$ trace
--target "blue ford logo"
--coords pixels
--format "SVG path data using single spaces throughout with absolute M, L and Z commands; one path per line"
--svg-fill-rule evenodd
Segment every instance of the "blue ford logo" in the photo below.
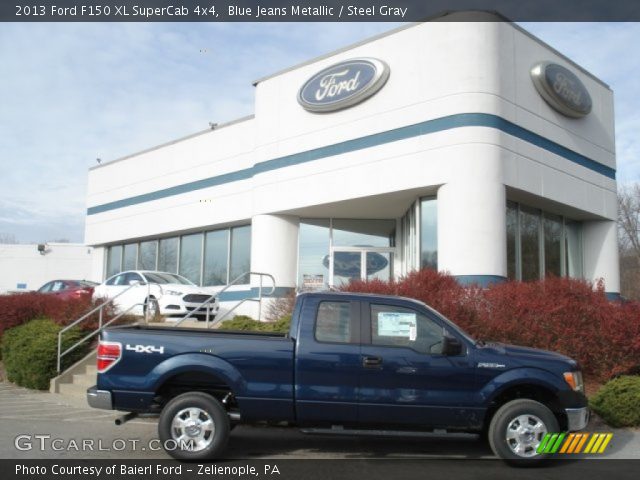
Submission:
M 534 66 L 531 71 L 532 80 L 539 93 L 550 106 L 564 115 L 575 118 L 583 117 L 590 113 L 592 106 L 592 100 L 588 91 L 584 85 L 576 75 L 565 67 L 554 63 L 546 62 L 542 62 Z
M 371 58 L 359 58 L 339 63 L 325 69 L 313 76 L 303 85 L 298 94 L 298 100 L 302 107 L 311 112 L 330 112 L 353 106 L 365 100 L 377 92 L 386 82 L 389 76 L 389 68 L 384 62 Z
M 349 278 L 360 278 L 361 272 L 361 256 L 360 252 L 334 252 L 334 275 Z M 367 252 L 367 259 L 366 272 L 368 276 L 376 273 L 384 269 L 389 265 L 389 261 L 382 255 L 376 252 Z M 323 266 L 328 269 L 330 264 L 330 259 L 328 254 L 323 259 Z

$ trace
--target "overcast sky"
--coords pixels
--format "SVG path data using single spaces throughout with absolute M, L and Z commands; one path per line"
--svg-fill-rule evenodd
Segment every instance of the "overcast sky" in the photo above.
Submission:
M 87 171 L 99 157 L 106 161 L 204 129 L 209 121 L 222 122 L 253 113 L 253 80 L 321 54 L 394 28 L 395 24 L 294 24 L 184 23 L 4 24 L 0 32 L 0 236 L 13 235 L 21 243 L 49 241 L 64 238 L 74 242 L 83 242 Z M 640 24 L 556 24 L 526 23 L 524 27 L 608 83 L 616 94 L 616 112 L 618 180 L 625 183 L 640 180 L 640 50 Z

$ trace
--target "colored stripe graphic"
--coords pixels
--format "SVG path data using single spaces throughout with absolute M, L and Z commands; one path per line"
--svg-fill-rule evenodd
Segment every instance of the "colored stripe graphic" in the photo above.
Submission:
M 553 454 L 557 453 L 564 454 L 576 454 L 581 453 L 596 454 L 600 454 L 604 453 L 613 436 L 613 433 L 546 433 L 536 451 L 538 454 Z M 586 442 L 586 448 L 582 449 Z
M 581 434 L 582 436 L 582 438 L 577 446 L 575 451 L 572 453 L 579 453 L 589 436 L 589 434 L 584 433 L 586 434 Z
M 563 445 L 559 453 L 567 453 L 567 449 L 575 443 L 575 438 L 578 436 L 572 432 L 568 437 L 566 441 Z
M 606 435 L 604 440 L 598 452 L 599 454 L 604 453 L 605 450 L 611 439 L 613 435 L 610 433 L 608 434 L 604 434 Z

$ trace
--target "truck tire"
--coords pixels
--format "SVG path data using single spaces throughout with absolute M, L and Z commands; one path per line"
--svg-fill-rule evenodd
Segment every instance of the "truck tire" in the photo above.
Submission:
M 218 456 L 224 451 L 229 437 L 230 427 L 228 416 L 223 406 L 213 397 L 203 392 L 191 392 L 177 396 L 168 402 L 161 412 L 158 425 L 158 433 L 164 449 L 171 456 L 179 460 L 188 460 L 197 461 L 211 459 Z
M 559 424 L 552 411 L 543 404 L 533 400 L 525 399 L 518 399 L 509 402 L 500 407 L 492 417 L 488 432 L 488 440 L 495 455 L 511 464 L 525 466 L 529 466 L 540 463 L 546 455 L 537 453 L 537 449 L 546 433 L 559 433 Z

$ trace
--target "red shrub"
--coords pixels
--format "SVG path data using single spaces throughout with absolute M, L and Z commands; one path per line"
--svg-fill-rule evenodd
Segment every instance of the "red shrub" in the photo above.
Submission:
M 560 352 L 578 360 L 586 373 L 596 380 L 604 380 L 618 374 L 640 368 L 640 305 L 636 303 L 621 304 L 607 301 L 601 284 L 595 288 L 587 282 L 566 278 L 549 278 L 543 281 L 529 282 L 510 282 L 494 285 L 486 289 L 460 286 L 453 277 L 430 270 L 415 272 L 395 282 L 353 282 L 343 290 L 395 294 L 418 299 L 428 304 L 456 323 L 476 338 L 539 348 Z
M 341 288 L 342 291 L 351 292 L 364 292 L 385 295 L 397 295 L 396 290 L 396 286 L 393 281 L 387 282 L 376 279 L 367 281 L 357 280 L 353 280 L 348 284 L 343 285 Z
M 67 325 L 89 311 L 95 305 L 90 298 L 82 298 L 66 300 L 50 295 L 35 293 L 19 294 L 0 296 L 0 340 L 5 330 L 22 324 L 36 318 L 43 317 L 49 318 L 61 325 Z M 81 329 L 94 329 L 97 325 L 97 313 L 91 319 L 81 323 Z M 113 314 L 105 310 L 104 319 L 108 318 Z

